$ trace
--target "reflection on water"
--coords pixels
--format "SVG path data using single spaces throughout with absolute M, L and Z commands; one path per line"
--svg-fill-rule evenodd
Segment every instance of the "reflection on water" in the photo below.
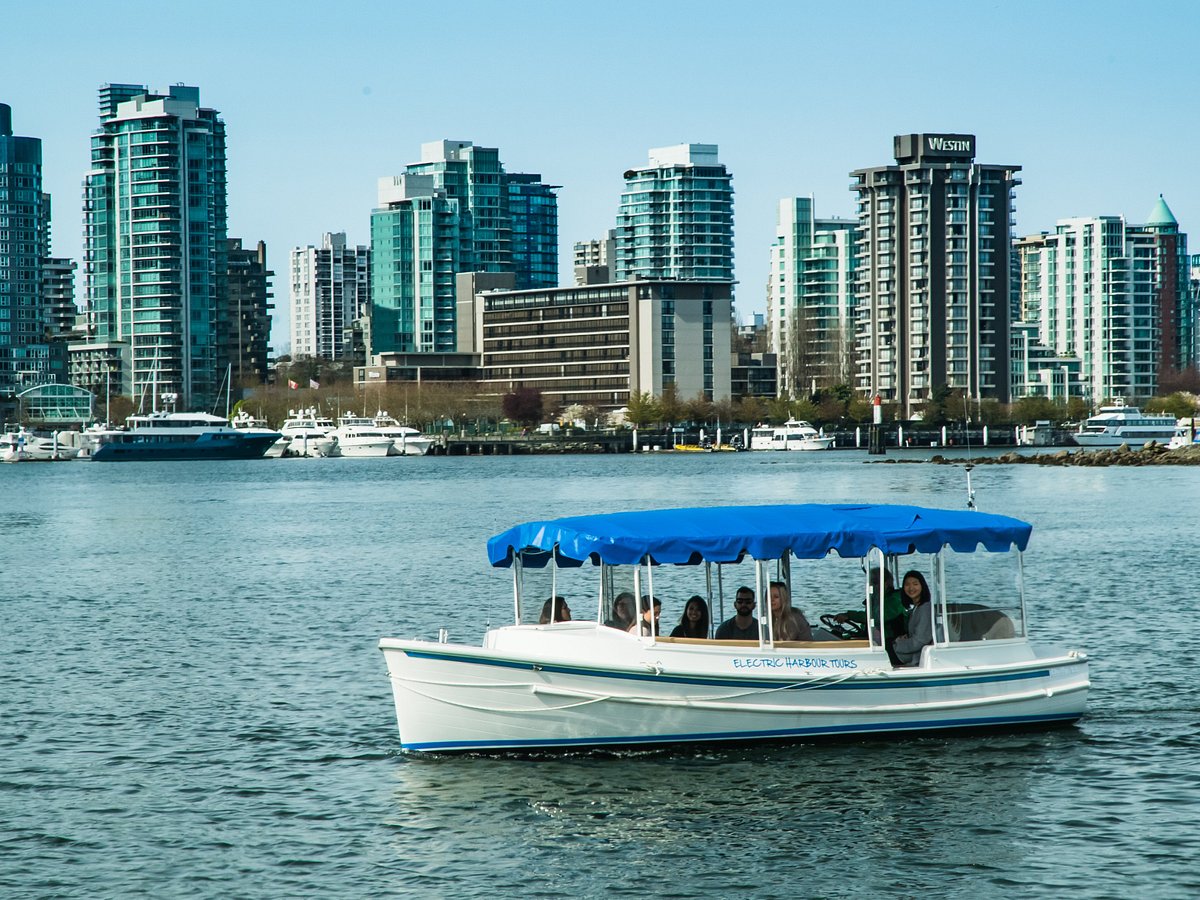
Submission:
M 3 897 L 237 896 L 676 897 L 1047 896 L 1120 896 L 1187 897 L 1199 894 L 1196 763 L 1200 742 L 1200 657 L 1190 579 L 1196 541 L 1180 512 L 1200 494 L 1198 470 L 979 468 L 972 477 L 982 509 L 1027 518 L 1035 526 L 1026 568 L 1030 633 L 1088 649 L 1094 686 L 1088 715 L 1078 727 L 1040 733 L 567 756 L 418 758 L 399 754 L 389 688 L 377 641 L 381 635 L 428 636 L 447 626 L 453 640 L 473 641 L 512 614 L 508 574 L 487 568 L 484 539 L 524 519 L 687 504 L 859 501 L 965 506 L 964 473 L 951 467 L 864 464 L 865 455 L 838 453 L 609 457 L 258 461 L 253 463 L 12 466 L 0 472 L 8 533 L 0 551 L 7 588 L 0 596 L 0 880 Z M 664 589 L 664 621 L 677 620 L 685 597 Z M 836 583 L 824 610 L 849 605 L 853 588 Z

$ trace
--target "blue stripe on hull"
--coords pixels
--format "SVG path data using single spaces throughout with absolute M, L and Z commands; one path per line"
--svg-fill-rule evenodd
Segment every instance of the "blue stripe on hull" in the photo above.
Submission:
M 549 739 L 540 741 L 520 740 L 490 741 L 452 741 L 405 743 L 401 734 L 402 749 L 409 751 L 461 751 L 601 747 L 739 741 L 761 741 L 797 738 L 930 730 L 949 730 L 979 728 L 1008 725 L 1064 724 L 1080 719 L 1082 712 L 1046 715 L 980 717 L 965 719 L 916 721 L 912 722 L 823 726 L 819 727 L 749 731 L 679 734 L 650 737 L 625 736 Z
M 625 672 L 519 661 L 481 658 L 472 656 L 404 649 L 406 655 L 415 658 L 465 663 L 486 666 L 633 681 L 725 687 L 736 687 L 740 686 L 814 690 L 873 690 L 893 688 L 917 688 L 1016 681 L 1045 677 L 1050 674 L 1048 669 L 988 675 L 962 676 L 949 675 L 941 676 L 890 678 L 885 677 L 873 678 L 864 683 L 844 682 L 823 685 L 810 683 L 813 675 L 807 672 L 802 676 L 807 680 L 802 684 L 797 684 L 795 679 L 759 679 L 745 678 L 733 679 L 716 676 L 681 676 L 634 672 Z M 852 674 L 856 670 L 829 670 L 829 677 Z

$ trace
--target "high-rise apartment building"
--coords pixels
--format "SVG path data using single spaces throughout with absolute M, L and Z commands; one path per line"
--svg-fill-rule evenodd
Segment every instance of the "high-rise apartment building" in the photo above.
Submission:
M 291 346 L 293 358 L 309 357 L 331 360 L 350 360 L 353 352 L 353 328 L 355 322 L 365 316 L 370 306 L 371 266 L 370 252 L 366 246 L 348 247 L 345 232 L 323 234 L 320 246 L 295 247 L 290 254 L 291 318 Z
M 650 150 L 648 165 L 627 171 L 617 218 L 614 277 L 619 282 L 641 279 L 666 279 L 734 282 L 733 203 L 732 176 L 718 160 L 718 146 L 707 144 L 684 144 Z
M 49 353 L 45 337 L 47 323 L 43 293 L 43 265 L 49 251 L 49 197 L 42 192 L 42 146 L 39 138 L 13 136 L 10 106 L 0 103 L 0 394 L 8 394 L 50 380 Z
M 558 287 L 558 211 L 556 191 L 560 186 L 543 183 L 539 174 L 508 173 L 505 178 L 508 195 L 508 206 L 512 224 L 512 269 L 516 277 L 517 289 L 542 289 Z
M 230 331 L 225 352 L 235 385 L 249 382 L 266 383 L 268 374 L 272 300 L 271 279 L 275 274 L 267 268 L 265 242 L 259 240 L 254 248 L 243 248 L 241 238 L 228 239 L 228 274 Z
M 767 298 L 771 348 L 778 358 L 778 388 L 794 398 L 814 389 L 853 383 L 854 301 L 854 249 L 858 221 L 838 219 L 816 219 L 812 198 L 787 198 L 779 202 L 776 235 L 771 251 Z
M 573 243 L 573 252 L 574 284 L 578 286 L 612 282 L 615 259 L 615 230 L 609 230 L 605 238 Z
M 1190 291 L 1190 276 L 1186 234 L 1180 232 L 1178 223 L 1161 194 L 1143 227 L 1146 231 L 1155 236 L 1155 290 L 1157 295 L 1158 317 L 1161 329 L 1162 351 L 1159 363 L 1159 379 L 1196 365 L 1198 360 L 1194 350 L 1196 338 L 1196 314 Z
M 1025 237 L 1015 245 L 1021 257 L 1022 285 L 1022 319 L 1036 325 L 1040 343 L 1066 359 L 1078 359 L 1081 394 L 1093 404 L 1123 398 L 1132 400 L 1148 398 L 1156 392 L 1164 356 L 1171 354 L 1184 329 L 1178 327 L 1170 346 L 1164 341 L 1164 307 L 1181 302 L 1171 295 L 1169 304 L 1164 301 L 1164 284 L 1173 284 L 1179 262 L 1173 254 L 1186 247 L 1186 236 L 1172 231 L 1173 253 L 1164 252 L 1163 219 L 1143 226 L 1128 225 L 1121 216 L 1060 219 L 1053 233 Z
M 227 361 L 222 337 L 228 333 L 226 156 L 225 127 L 216 110 L 200 106 L 199 88 L 174 84 L 164 93 L 153 93 L 141 85 L 109 84 L 100 89 L 100 127 L 92 136 L 92 169 L 84 179 L 85 293 L 89 329 L 98 343 L 123 345 L 126 363 L 120 367 L 121 391 L 150 405 L 152 396 L 174 392 L 183 408 L 210 408 L 222 391 Z
M 850 172 L 858 204 L 859 234 L 855 251 L 858 390 L 897 404 L 901 417 L 917 415 L 939 386 L 960 390 L 975 398 L 1009 399 L 1010 252 L 1014 190 L 1020 166 L 975 164 L 975 136 L 959 134 L 913 134 L 894 137 L 895 164 Z
M 423 144 L 421 161 L 408 165 L 402 175 L 380 179 L 378 207 L 372 213 L 371 248 L 374 255 L 373 270 L 370 353 L 395 352 L 451 352 L 457 347 L 455 276 L 463 272 L 513 273 L 518 287 L 554 287 L 557 283 L 557 187 L 544 183 L 540 175 L 506 173 L 495 148 L 478 147 L 467 141 L 439 141 Z

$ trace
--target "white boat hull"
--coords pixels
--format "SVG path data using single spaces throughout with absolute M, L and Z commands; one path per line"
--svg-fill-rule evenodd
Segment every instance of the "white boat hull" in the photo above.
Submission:
M 388 455 L 405 456 L 422 456 L 426 454 L 432 445 L 432 439 L 425 437 L 418 437 L 414 438 L 394 438 L 392 448 Z
M 1088 681 L 1086 656 L 1060 651 L 1037 655 L 1025 639 L 929 648 L 921 668 L 893 669 L 881 650 L 821 643 L 762 649 L 752 644 L 655 643 L 590 624 L 519 626 L 490 632 L 484 648 L 385 638 L 380 644 L 388 664 L 402 746 L 411 751 L 462 751 L 797 739 L 824 736 L 1058 723 L 1076 720 L 1084 711 Z
M 375 458 L 388 456 L 392 441 L 385 438 L 380 439 L 348 438 L 340 437 L 328 455 L 350 458 Z
M 1120 433 L 1076 433 L 1071 436 L 1079 446 L 1090 448 L 1118 448 L 1123 445 L 1127 445 L 1133 449 L 1137 449 L 1152 441 L 1162 444 L 1169 443 L 1174 436 L 1159 432 L 1138 434 Z
M 832 437 L 812 438 L 807 438 L 800 440 L 793 440 L 782 446 L 776 446 L 773 448 L 777 450 L 804 451 L 814 451 L 831 449 L 836 438 Z

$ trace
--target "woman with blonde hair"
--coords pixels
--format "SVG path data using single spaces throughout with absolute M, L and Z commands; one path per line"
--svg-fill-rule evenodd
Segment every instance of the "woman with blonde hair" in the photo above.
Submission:
M 774 641 L 812 641 L 811 626 L 801 611 L 791 606 L 790 591 L 786 584 L 780 581 L 771 581 L 770 586 L 770 600 Z

